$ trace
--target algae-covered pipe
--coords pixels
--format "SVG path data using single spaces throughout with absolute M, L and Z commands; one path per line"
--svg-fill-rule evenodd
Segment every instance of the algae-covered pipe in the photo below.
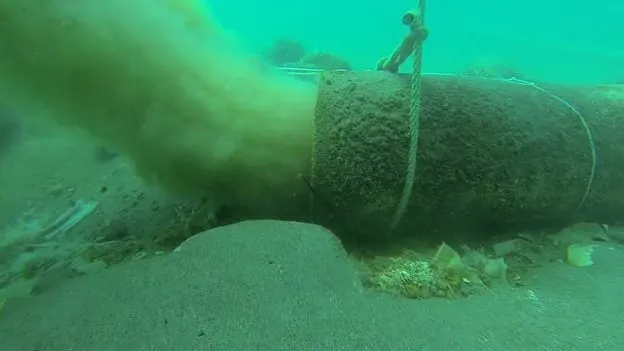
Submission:
M 533 85 L 522 82 L 447 75 L 428 75 L 423 78 L 421 120 L 417 174 L 412 197 L 397 233 L 402 236 L 425 237 L 438 233 L 446 237 L 457 234 L 486 234 L 561 226 L 580 220 L 604 223 L 624 222 L 624 146 L 620 142 L 624 137 L 624 85 L 586 86 Z M 315 196 L 313 213 L 316 220 L 347 238 L 362 240 L 384 239 L 401 193 L 409 141 L 409 77 L 385 72 L 326 72 L 320 79 L 315 125 L 316 129 L 312 180 Z

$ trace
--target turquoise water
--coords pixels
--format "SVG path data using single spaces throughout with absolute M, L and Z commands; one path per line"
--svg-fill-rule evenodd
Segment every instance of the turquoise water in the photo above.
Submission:
M 417 2 L 252 1 L 152 0 L 0 0 L 0 351 L 250 350 L 354 351 L 619 350 L 624 345 L 621 290 L 624 279 L 624 191 L 621 180 L 624 126 L 624 50 L 622 22 L 624 5 L 613 2 L 468 2 L 437 0 L 427 2 L 425 27 L 429 35 L 422 44 L 422 69 L 412 81 L 412 56 L 395 73 L 375 69 L 410 32 L 401 19 Z M 411 190 L 403 213 L 397 209 L 406 188 Z
M 445 0 L 428 3 L 427 24 L 432 33 L 426 49 L 425 70 L 432 72 L 460 71 L 472 61 L 487 57 L 507 60 L 529 75 L 541 79 L 571 82 L 599 82 L 623 75 L 621 62 L 624 58 L 624 48 L 619 38 L 622 34 L 620 19 L 624 12 L 621 4 L 606 0 L 590 4 L 578 1 L 523 1 L 511 5 L 498 1 L 469 2 Z M 215 3 L 214 8 L 225 22 L 254 48 L 260 48 L 276 38 L 285 36 L 297 38 L 309 47 L 334 52 L 349 59 L 358 69 L 370 69 L 381 55 L 386 55 L 405 32 L 400 20 L 403 10 L 414 6 L 414 2 L 400 1 L 385 5 L 375 2 L 357 2 L 309 1 L 304 4 L 273 1 L 268 3 L 249 2 L 231 9 L 227 3 Z M 262 25 L 248 23 L 248 18 L 256 18 Z M 263 21 L 261 16 L 270 16 L 268 21 Z

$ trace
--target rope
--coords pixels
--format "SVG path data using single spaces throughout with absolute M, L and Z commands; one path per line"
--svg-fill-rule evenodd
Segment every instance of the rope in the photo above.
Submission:
M 426 5 L 426 0 L 420 0 L 418 10 L 418 16 L 411 14 L 413 20 L 406 23 L 409 18 L 410 14 L 404 16 L 404 23 L 409 24 L 413 34 L 418 32 L 425 33 L 417 36 L 413 47 L 414 57 L 411 84 L 410 126 L 410 141 L 405 179 L 401 197 L 391 221 L 389 233 L 393 233 L 402 219 L 412 195 L 416 175 L 418 152 L 419 128 L 421 97 L 422 63 L 422 45 L 426 37 L 426 31 L 424 31 L 424 17 Z
M 424 16 L 426 0 L 421 0 L 419 6 L 419 12 L 415 14 L 411 12 L 404 16 L 404 23 L 410 25 L 411 33 L 403 41 L 390 58 L 382 58 L 378 64 L 377 70 L 386 70 L 392 72 L 397 72 L 400 65 L 413 50 L 414 54 L 413 71 L 411 83 L 410 128 L 410 146 L 408 154 L 408 163 L 402 195 L 392 219 L 389 233 L 394 232 L 405 212 L 413 190 L 417 165 L 421 92 L 421 80 L 423 75 L 454 76 L 460 75 L 452 73 L 422 73 L 422 44 L 428 35 L 424 27 Z M 594 138 L 590 128 L 584 116 L 572 105 L 564 99 L 530 81 L 526 81 L 515 78 L 507 79 L 479 77 L 473 77 L 480 79 L 489 79 L 503 81 L 508 83 L 529 86 L 545 94 L 561 103 L 572 111 L 579 119 L 587 135 L 591 156 L 591 166 L 584 193 L 577 207 L 577 213 L 580 212 L 590 194 L 595 179 L 597 160 L 597 155 Z M 321 69 L 291 68 L 276 67 L 290 74 L 299 75 L 313 75 L 325 71 Z M 410 17 L 412 21 L 405 23 Z

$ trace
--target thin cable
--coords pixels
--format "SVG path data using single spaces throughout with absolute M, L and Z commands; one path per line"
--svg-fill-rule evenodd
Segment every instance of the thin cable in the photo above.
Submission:
M 594 138 L 590 128 L 584 116 L 573 106 L 569 102 L 532 82 L 522 80 L 515 78 L 507 79 L 508 82 L 530 86 L 545 94 L 561 103 L 572 111 L 579 119 L 584 129 L 588 139 L 592 161 L 590 172 L 586 185 L 585 191 L 577 207 L 577 213 L 580 212 L 591 191 L 596 171 L 597 155 Z
M 466 78 L 468 77 L 453 73 L 424 73 L 412 75 L 411 91 L 412 95 L 417 94 L 419 98 L 417 100 L 413 99 L 410 109 L 410 147 L 408 155 L 408 167 L 402 197 L 399 203 L 391 224 L 391 231 L 395 229 L 404 214 L 408 202 L 411 197 L 416 168 L 419 124 L 420 96 L 421 79 L 423 75 L 432 76 L 453 76 Z M 545 94 L 561 103 L 573 112 L 579 119 L 585 131 L 587 137 L 591 155 L 591 165 L 589 174 L 584 193 L 577 207 L 577 212 L 580 212 L 590 194 L 595 178 L 597 163 L 597 153 L 594 138 L 588 123 L 582 114 L 571 104 L 564 99 L 545 89 L 532 82 L 514 78 L 506 79 L 500 78 L 478 77 L 469 77 L 476 79 L 494 80 L 514 84 L 529 86 Z M 414 72 L 421 72 L 422 64 L 422 41 L 416 44 L 420 49 L 415 51 Z M 287 73 L 294 74 L 316 74 L 326 71 L 321 69 L 317 70 L 311 69 L 286 69 Z M 418 111 L 416 115 L 412 112 Z

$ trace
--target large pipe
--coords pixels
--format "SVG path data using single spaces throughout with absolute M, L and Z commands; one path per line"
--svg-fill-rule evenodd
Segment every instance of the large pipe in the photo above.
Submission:
M 429 236 L 433 233 L 458 234 L 485 234 L 507 230 L 524 230 L 564 225 L 581 220 L 605 223 L 624 221 L 624 147 L 620 142 L 624 136 L 624 85 L 570 86 L 536 85 L 523 82 L 441 75 L 424 76 L 422 92 L 422 107 L 417 174 L 411 201 L 398 230 L 398 236 Z M 409 77 L 385 72 L 326 72 L 320 80 L 315 124 L 316 128 L 312 182 L 315 194 L 314 218 L 346 237 L 360 241 L 384 239 L 401 193 L 408 147 Z

